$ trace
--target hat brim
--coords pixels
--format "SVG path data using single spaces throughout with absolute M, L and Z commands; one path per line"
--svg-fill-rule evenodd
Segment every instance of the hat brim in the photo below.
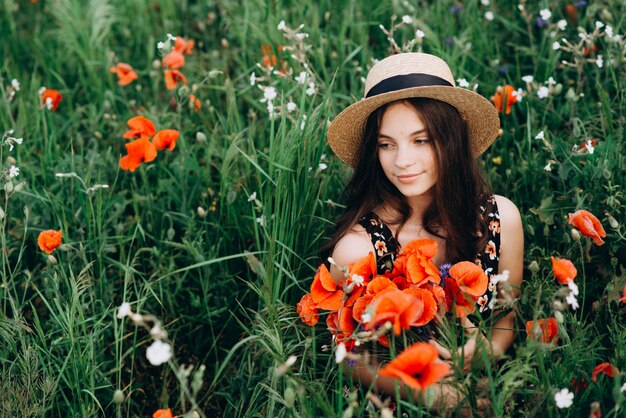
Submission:
M 497 137 L 500 126 L 499 115 L 493 104 L 482 96 L 472 91 L 457 87 L 447 86 L 423 86 L 409 88 L 381 94 L 360 100 L 343 110 L 330 124 L 327 131 L 327 139 L 332 150 L 342 161 L 351 166 L 355 166 L 363 137 L 366 121 L 371 113 L 385 104 L 398 100 L 410 98 L 429 98 L 439 100 L 455 107 L 467 125 L 471 151 L 473 156 L 477 157 L 484 152 Z

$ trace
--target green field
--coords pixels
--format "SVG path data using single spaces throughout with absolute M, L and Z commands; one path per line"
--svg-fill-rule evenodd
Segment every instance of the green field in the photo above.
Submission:
M 0 0 L 0 240 L 0 417 L 146 417 L 165 407 L 180 417 L 338 417 L 385 416 L 387 409 L 371 401 L 369 387 L 358 387 L 341 373 L 324 317 L 316 327 L 305 326 L 296 313 L 296 304 L 306 292 L 321 261 L 318 254 L 343 208 L 342 191 L 351 171 L 333 155 L 324 138 L 328 123 L 348 105 L 362 98 L 364 78 L 374 62 L 396 51 L 424 51 L 444 58 L 455 76 L 489 99 L 500 86 L 511 85 L 521 99 L 501 112 L 502 134 L 480 159 L 494 192 L 509 197 L 520 209 L 525 231 L 525 269 L 521 298 L 509 306 L 516 312 L 517 338 L 503 362 L 475 364 L 469 374 L 456 369 L 456 384 L 467 397 L 458 409 L 476 409 L 479 397 L 489 399 L 485 416 L 587 416 L 598 407 L 604 417 L 624 416 L 626 401 L 626 303 L 618 301 L 626 290 L 626 17 L 626 4 L 622 0 L 510 2 L 506 1 L 286 1 Z M 120 169 L 120 159 L 126 155 L 128 120 L 138 115 L 152 120 L 157 131 L 173 129 L 181 133 L 172 150 L 159 150 L 153 161 L 141 163 L 134 171 Z M 578 270 L 578 309 L 572 309 L 552 271 L 551 256 L 570 259 Z M 595 214 L 608 232 L 603 246 L 573 231 L 567 215 L 581 208 Z M 196 42 L 185 58 L 174 88 L 167 89 L 162 59 L 176 46 L 167 34 Z M 526 321 L 552 317 L 558 319 L 558 344 L 543 344 L 526 335 Z M 395 416 L 435 416 L 442 413 L 417 403 L 395 398 Z M 62 244 L 48 255 L 37 244 L 43 230 L 62 230 Z M 171 346 L 172 358 L 155 366 L 146 351 L 157 339 Z M 138 77 L 123 87 L 110 68 L 122 62 L 131 65 Z M 554 395 L 565 388 L 574 395 L 571 407 L 559 408 Z M 591 378 L 594 367 L 608 361 L 615 372 Z M 60 92 L 61 102 L 41 100 L 42 87 Z M 129 303 L 134 316 L 117 318 L 123 302 Z

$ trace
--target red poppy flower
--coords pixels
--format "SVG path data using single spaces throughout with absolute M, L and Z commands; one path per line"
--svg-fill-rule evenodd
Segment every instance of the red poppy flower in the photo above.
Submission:
M 185 58 L 183 54 L 178 51 L 174 50 L 166 55 L 162 60 L 162 64 L 164 68 L 171 69 L 179 69 L 185 66 Z
M 131 129 L 124 133 L 123 137 L 127 139 L 131 139 L 135 138 L 142 137 L 148 138 L 155 134 L 156 130 L 154 123 L 150 120 L 142 116 L 137 116 L 128 120 L 127 123 L 130 128 Z
M 171 129 L 167 129 L 157 132 L 152 141 L 157 150 L 162 150 L 166 148 L 171 151 L 175 148 L 177 139 L 179 138 L 179 131 Z
M 374 315 L 372 319 L 366 326 L 367 329 L 372 329 L 377 325 L 390 321 L 393 325 L 394 334 L 399 335 L 402 329 L 409 329 L 414 322 L 420 317 L 424 308 L 424 304 L 414 296 L 399 290 L 390 290 L 378 295 L 371 302 L 374 307 Z
M 442 378 L 447 375 L 450 369 L 449 365 L 439 361 L 436 348 L 427 343 L 420 342 L 412 345 L 401 353 L 393 360 L 385 365 L 379 372 L 380 375 L 399 379 L 412 388 L 418 390 L 422 390 L 436 383 Z
M 201 101 L 195 96 L 196 95 L 191 94 L 189 96 L 189 102 L 191 107 L 193 107 L 193 111 L 196 113 L 201 109 L 202 105 Z
M 122 170 L 129 170 L 133 172 L 139 167 L 142 162 L 148 162 L 152 161 L 156 158 L 157 152 L 156 148 L 153 143 L 148 140 L 148 137 L 142 136 L 142 137 L 125 145 L 128 155 L 121 158 L 119 163 Z
M 182 37 L 181 36 L 177 36 L 175 42 L 173 50 L 178 52 L 182 54 L 192 55 L 192 51 L 195 44 L 195 41 L 192 39 L 186 40 Z
M 297 313 L 304 323 L 310 326 L 313 326 L 317 324 L 319 320 L 319 312 L 316 306 L 310 293 L 303 295 L 300 301 L 297 305 Z
M 118 63 L 117 65 L 110 68 L 110 71 L 118 76 L 119 80 L 118 81 L 118 85 L 125 86 L 131 83 L 138 78 L 137 74 L 129 64 L 123 63 Z
M 537 339 L 537 333 L 534 327 L 538 327 L 538 329 L 541 333 L 540 340 L 543 343 L 556 345 L 559 339 L 558 334 L 558 321 L 554 318 L 549 318 L 545 319 L 539 319 L 535 321 L 526 321 L 526 331 L 529 338 L 533 339 Z
M 339 310 L 342 306 L 342 304 L 344 293 L 336 284 L 333 278 L 325 265 L 323 263 L 318 269 L 313 282 L 310 288 L 310 292 L 314 302 L 318 308 L 334 311 Z
M 502 86 L 498 86 L 495 93 L 491 98 L 491 100 L 499 113 L 506 109 L 506 113 L 507 115 L 511 113 L 511 106 L 518 101 L 513 93 L 515 90 L 513 86 L 507 84 L 503 88 Z
M 373 298 L 377 295 L 390 290 L 396 290 L 398 289 L 395 283 L 388 278 L 383 276 L 377 276 L 366 286 L 365 295 L 361 296 L 355 300 L 353 307 L 353 316 L 356 321 L 362 321 L 362 315 L 371 302 Z
M 62 230 L 54 231 L 56 230 L 44 230 L 39 234 L 38 239 L 38 244 L 41 250 L 47 253 L 47 254 L 51 254 L 57 247 L 59 247 L 62 241 Z
M 408 293 L 416 298 L 422 306 L 421 312 L 412 323 L 411 326 L 422 326 L 427 324 L 434 318 L 437 313 L 437 303 L 432 293 L 428 289 L 414 288 L 409 288 L 402 291 Z
M 551 257 L 552 262 L 553 272 L 558 281 L 563 284 L 567 284 L 568 279 L 574 280 L 577 274 L 577 270 L 571 261 L 567 259 L 563 258 L 559 258 Z
M 441 279 L 437 268 L 431 259 L 436 255 L 437 249 L 437 244 L 434 240 L 420 239 L 411 242 L 404 247 L 402 256 L 406 257 L 406 277 L 408 282 L 418 286 L 430 282 L 439 284 Z
M 573 214 L 571 213 L 567 214 L 569 218 L 568 222 L 580 231 L 584 235 L 593 239 L 596 245 L 603 245 L 604 242 L 602 238 L 606 237 L 606 233 L 599 220 L 591 213 L 585 210 L 579 210 Z
M 356 275 L 363 277 L 364 281 L 364 285 L 367 285 L 375 274 L 377 273 L 376 259 L 373 252 L 369 252 L 367 256 L 364 257 L 352 264 L 348 265 L 349 276 Z
M 626 304 L 626 285 L 625 285 L 623 290 L 623 294 L 621 298 L 618 299 L 618 301 Z
M 593 369 L 592 374 L 592 381 L 596 383 L 598 375 L 602 373 L 607 375 L 612 378 L 616 375 L 620 373 L 619 369 L 608 362 L 605 362 L 598 365 Z
M 60 102 L 63 98 L 59 91 L 54 89 L 43 89 L 41 94 L 41 98 L 43 105 L 47 108 L 52 111 L 56 111 Z
M 181 82 L 186 85 L 188 82 L 187 78 L 178 70 L 164 70 L 164 76 L 166 84 L 166 89 L 171 90 L 177 86 L 178 82 Z
M 153 413 L 152 417 L 155 418 L 176 418 L 172 413 L 170 408 L 166 408 L 168 409 L 160 409 Z
M 467 294 L 477 297 L 482 295 L 486 292 L 489 280 L 482 268 L 471 262 L 467 261 L 463 261 L 453 265 L 449 271 L 449 276 L 454 279 L 455 279 L 460 289 Z
M 343 342 L 346 346 L 346 350 L 350 351 L 354 346 L 355 341 L 351 337 L 356 327 L 356 324 L 353 319 L 352 309 L 343 307 L 339 311 L 328 314 L 326 321 L 327 326 L 329 330 L 335 337 L 336 342 L 339 343 Z
M 454 308 L 455 315 L 459 318 L 465 317 L 475 311 L 476 307 L 476 303 L 474 297 L 463 292 L 455 280 L 447 280 L 445 288 L 447 311 L 449 311 Z

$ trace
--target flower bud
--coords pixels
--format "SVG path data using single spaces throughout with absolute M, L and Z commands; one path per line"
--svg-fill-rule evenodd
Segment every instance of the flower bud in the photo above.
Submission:
M 592 303 L 592 309 L 594 312 L 598 312 L 600 308 L 600 302 L 597 300 Z
M 57 260 L 54 256 L 50 254 L 47 258 L 48 258 L 48 262 L 52 265 L 56 265 L 57 264 Z
M 539 266 L 536 260 L 534 260 L 529 264 L 528 268 L 531 272 L 536 273 L 539 271 Z
M 576 229 L 572 229 L 571 232 L 571 238 L 575 241 L 580 241 L 581 237 L 581 233 Z
M 284 393 L 284 397 L 285 403 L 288 408 L 292 408 L 294 404 L 295 400 L 295 392 L 292 387 L 287 387 Z
M 119 389 L 118 389 L 114 392 L 113 397 L 113 402 L 118 405 L 123 403 L 125 399 L 125 396 L 123 391 Z
M 607 218 L 610 226 L 615 229 L 617 229 L 619 226 L 619 222 L 612 216 L 607 212 L 605 212 Z
M 197 213 L 199 217 L 203 218 L 206 217 L 207 213 L 205 209 L 200 206 L 197 209 Z
M 196 141 L 200 143 L 205 143 L 207 142 L 207 138 L 205 134 L 202 132 L 197 132 L 196 135 Z
M 559 324 L 563 324 L 564 322 L 564 318 L 561 312 L 560 311 L 556 311 L 554 314 L 554 318 L 556 319 Z

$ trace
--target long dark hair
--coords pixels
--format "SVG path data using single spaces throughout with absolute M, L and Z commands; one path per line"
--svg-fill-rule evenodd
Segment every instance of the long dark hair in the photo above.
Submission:
M 426 231 L 445 240 L 446 262 L 455 262 L 473 259 L 485 246 L 487 226 L 481 215 L 480 206 L 486 204 L 487 196 L 491 194 L 490 188 L 482 176 L 476 159 L 472 157 L 468 136 L 467 127 L 456 108 L 438 100 L 423 98 L 403 99 L 418 112 L 433 144 L 438 177 L 434 187 L 434 198 L 424 214 L 423 224 Z M 367 120 L 358 160 L 351 179 L 343 190 L 343 200 L 346 204 L 346 209 L 337 222 L 336 228 L 329 241 L 320 251 L 322 260 L 326 260 L 339 240 L 364 216 L 375 208 L 384 203 L 396 209 L 398 217 L 385 221 L 398 226 L 395 234 L 397 239 L 402 228 L 411 215 L 411 210 L 404 195 L 386 178 L 378 158 L 378 134 L 382 116 L 390 103 L 373 111 Z

